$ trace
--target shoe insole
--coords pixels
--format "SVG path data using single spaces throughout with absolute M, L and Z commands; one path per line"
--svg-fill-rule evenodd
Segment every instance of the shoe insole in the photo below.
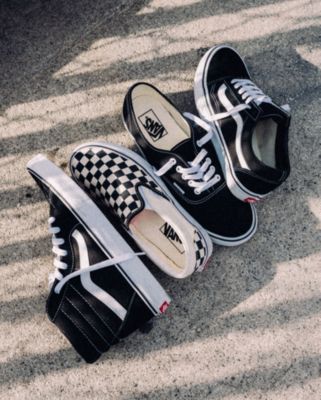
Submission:
M 143 249 L 148 249 L 154 253 L 162 264 L 170 264 L 172 268 L 176 268 L 180 270 L 185 269 L 186 259 L 185 250 L 180 238 L 171 225 L 167 222 L 154 211 L 146 209 L 142 211 L 131 220 L 129 227 L 130 231 L 135 235 L 135 238 L 139 243 Z
M 146 85 L 140 85 L 133 91 L 133 107 L 137 122 L 145 138 L 150 144 L 158 149 L 168 151 L 184 140 L 188 139 L 191 135 L 189 125 L 178 111 L 165 99 L 157 92 L 153 89 Z
M 253 151 L 256 157 L 262 162 L 272 168 L 276 168 L 276 160 L 275 151 L 277 130 L 278 126 L 276 122 L 271 119 L 266 119 L 258 122 L 253 133 L 252 138 L 252 145 Z

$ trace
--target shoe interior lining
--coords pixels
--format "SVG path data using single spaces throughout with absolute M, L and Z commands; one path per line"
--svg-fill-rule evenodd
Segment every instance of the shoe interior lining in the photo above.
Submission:
M 134 234 L 136 240 L 142 248 L 150 254 L 152 253 L 161 265 L 168 265 L 178 272 L 182 272 L 185 268 L 186 262 L 186 253 L 181 240 L 178 235 L 170 225 L 158 214 L 154 210 L 145 209 L 133 218 L 129 226 L 130 231 Z
M 132 95 L 132 99 L 133 109 L 140 129 L 148 143 L 157 148 L 157 149 L 169 151 L 182 141 L 191 137 L 190 128 L 187 122 L 177 110 L 161 95 L 154 89 L 147 85 L 141 84 L 134 88 Z
M 259 121 L 256 126 L 252 136 L 252 145 L 253 151 L 256 157 L 263 163 L 269 167 L 276 168 L 276 153 L 275 153 L 278 125 L 273 119 L 269 118 L 269 119 Z

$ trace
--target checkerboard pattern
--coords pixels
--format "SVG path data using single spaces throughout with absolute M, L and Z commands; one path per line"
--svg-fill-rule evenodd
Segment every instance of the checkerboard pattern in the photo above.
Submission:
M 194 245 L 195 249 L 196 257 L 195 271 L 202 271 L 205 266 L 204 262 L 206 258 L 207 254 L 206 248 L 206 244 L 204 240 L 199 234 L 198 232 L 195 232 L 195 236 Z
M 71 170 L 72 174 L 79 184 L 83 186 L 89 191 L 104 199 L 109 206 L 113 208 L 124 224 L 128 226 L 131 219 L 142 207 L 142 202 L 138 194 L 137 186 L 141 185 L 148 186 L 160 194 L 166 197 L 163 191 L 147 173 L 136 163 L 124 154 L 120 154 L 111 149 L 92 146 L 83 148 L 74 154 L 71 160 Z M 195 270 L 201 271 L 204 267 L 204 262 L 207 256 L 207 247 L 205 241 L 198 232 L 195 232 L 195 238 L 194 245 L 196 256 Z
M 133 160 L 110 149 L 98 147 L 88 147 L 80 150 L 72 157 L 71 166 L 73 176 L 90 191 L 95 193 L 98 197 L 102 197 L 114 210 L 121 219 L 123 223 L 127 225 L 134 214 L 142 208 L 142 203 L 138 195 L 137 186 L 142 185 L 149 187 L 156 191 L 160 194 L 164 195 L 162 190 Z

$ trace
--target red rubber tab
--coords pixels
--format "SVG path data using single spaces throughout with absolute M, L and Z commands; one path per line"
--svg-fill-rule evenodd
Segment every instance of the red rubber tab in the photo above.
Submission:
M 164 313 L 167 309 L 169 306 L 169 304 L 166 300 L 160 307 L 159 309 L 161 313 Z
M 258 199 L 253 198 L 249 197 L 245 199 L 244 202 L 249 203 L 254 203 L 258 202 Z

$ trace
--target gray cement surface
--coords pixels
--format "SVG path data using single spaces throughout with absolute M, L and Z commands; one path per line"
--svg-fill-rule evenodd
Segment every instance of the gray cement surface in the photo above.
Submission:
M 3 0 L 0 5 L 0 283 L 0 399 L 90 399 L 131 400 L 136 399 L 321 400 L 321 176 L 321 97 L 321 2 L 316 0 L 239 0 L 235 1 L 163 0 L 115 1 L 63 0 Z M 290 102 L 293 114 L 290 141 L 292 174 L 286 183 L 258 207 L 259 227 L 257 234 L 249 243 L 237 248 L 215 247 L 212 262 L 207 271 L 180 282 L 172 280 L 154 268 L 155 274 L 173 297 L 173 304 L 148 335 L 136 333 L 106 354 L 95 365 L 85 365 L 45 315 L 44 306 L 47 293 L 47 275 L 52 269 L 51 243 L 47 228 L 48 206 L 24 169 L 27 161 L 39 151 L 47 154 L 64 169 L 71 150 L 82 141 L 99 138 L 128 146 L 134 145 L 121 122 L 120 114 L 123 97 L 131 84 L 139 80 L 145 80 L 159 86 L 182 110 L 195 111 L 192 90 L 194 72 L 200 58 L 209 47 L 221 43 L 231 44 L 244 56 L 256 82 L 279 103 Z

